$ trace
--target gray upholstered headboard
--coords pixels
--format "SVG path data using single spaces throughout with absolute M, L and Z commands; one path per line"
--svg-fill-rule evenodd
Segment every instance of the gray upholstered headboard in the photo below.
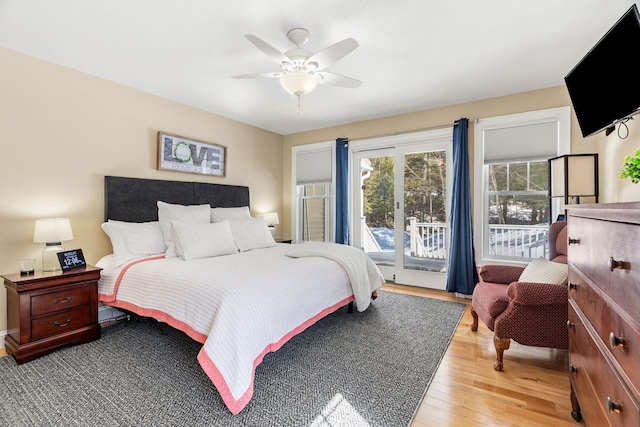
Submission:
M 240 186 L 194 182 L 170 181 L 110 176 L 105 176 L 105 221 L 109 219 L 130 222 L 158 221 L 157 210 L 157 201 L 163 201 L 167 203 L 187 205 L 209 204 L 213 207 L 234 207 L 249 206 L 249 188 L 245 186 Z

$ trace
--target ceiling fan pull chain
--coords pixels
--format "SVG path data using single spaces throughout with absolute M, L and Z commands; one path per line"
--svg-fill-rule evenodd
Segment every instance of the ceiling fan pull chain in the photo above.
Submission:
M 297 114 L 299 117 L 300 113 L 300 104 L 301 96 L 299 95 L 297 96 L 298 100 L 298 105 Z

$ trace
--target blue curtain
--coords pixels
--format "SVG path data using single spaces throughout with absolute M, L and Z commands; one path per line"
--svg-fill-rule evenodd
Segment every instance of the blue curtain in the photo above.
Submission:
M 449 216 L 450 230 L 450 241 L 447 274 L 447 291 L 467 295 L 471 295 L 478 280 L 478 276 L 474 256 L 472 221 L 468 144 L 468 118 L 461 118 L 455 122 L 453 132 L 453 158 L 451 207 Z
M 348 138 L 338 138 L 336 141 L 336 231 L 335 242 L 348 245 L 349 243 L 349 230 L 348 193 Z

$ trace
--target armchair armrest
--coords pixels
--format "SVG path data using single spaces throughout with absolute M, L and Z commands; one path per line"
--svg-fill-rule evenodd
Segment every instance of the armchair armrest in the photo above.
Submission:
M 507 293 L 510 298 L 510 303 L 518 305 L 536 306 L 549 305 L 566 305 L 568 302 L 568 290 L 566 285 L 562 284 L 532 283 L 530 282 L 512 282 L 507 289 Z
M 479 274 L 483 281 L 486 282 L 503 284 L 507 285 L 518 280 L 525 267 L 505 265 L 485 265 L 480 268 Z

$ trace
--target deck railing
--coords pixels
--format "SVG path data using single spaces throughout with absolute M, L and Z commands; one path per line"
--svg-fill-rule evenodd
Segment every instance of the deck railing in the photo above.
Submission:
M 548 256 L 548 225 L 502 225 L 494 224 L 489 226 L 489 251 L 491 256 L 502 257 L 517 260 L 525 260 Z M 409 236 L 408 253 L 411 257 L 440 260 L 446 260 L 448 255 L 448 228 L 446 223 L 432 223 L 418 222 L 416 218 L 410 216 L 408 226 L 406 230 Z M 375 242 L 373 235 L 368 231 L 364 216 L 361 222 L 363 229 L 363 235 L 366 241 L 364 247 L 367 252 L 379 252 L 380 248 Z
M 548 251 L 548 225 L 512 225 L 494 224 L 489 226 L 489 251 L 491 256 L 507 257 L 523 259 L 531 259 L 541 257 L 547 257 Z
M 415 217 L 409 217 L 410 255 L 414 257 L 446 260 L 447 254 L 447 224 L 443 223 L 431 223 L 417 222 Z

